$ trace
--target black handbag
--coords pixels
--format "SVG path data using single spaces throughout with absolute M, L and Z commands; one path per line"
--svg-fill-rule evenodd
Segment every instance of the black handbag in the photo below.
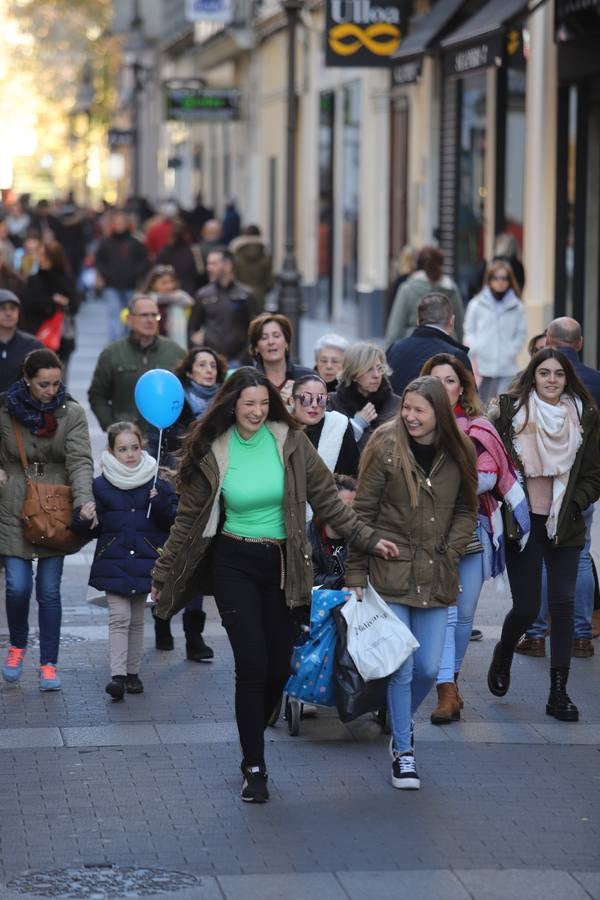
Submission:
M 505 540 L 515 542 L 520 540 L 522 536 L 522 532 L 516 520 L 511 507 L 504 499 L 501 504 L 501 511 Z
M 334 674 L 334 684 L 336 705 L 339 717 L 342 722 L 349 722 L 367 713 L 385 709 L 387 702 L 387 689 L 389 677 L 365 681 L 359 673 L 347 649 L 347 623 L 341 611 L 342 607 L 336 607 L 331 610 L 336 625 L 338 636 L 335 653 Z

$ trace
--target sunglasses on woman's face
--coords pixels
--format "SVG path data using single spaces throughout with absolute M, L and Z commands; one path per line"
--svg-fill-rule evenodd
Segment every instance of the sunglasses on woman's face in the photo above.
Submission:
M 327 401 L 327 394 L 322 394 L 314 395 L 306 393 L 302 393 L 294 396 L 298 400 L 303 408 L 309 408 L 314 404 L 323 409 L 326 407 Z

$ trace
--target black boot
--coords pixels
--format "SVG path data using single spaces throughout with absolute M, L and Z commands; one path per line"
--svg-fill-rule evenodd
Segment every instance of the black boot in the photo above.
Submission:
M 172 651 L 174 648 L 174 642 L 170 627 L 170 619 L 165 620 L 154 616 L 155 644 L 157 650 L 166 651 Z
M 504 696 L 508 691 L 510 684 L 510 672 L 513 655 L 512 653 L 508 654 L 499 641 L 495 647 L 487 678 L 488 687 L 492 694 L 498 697 Z
M 125 681 L 126 679 L 124 675 L 113 675 L 104 690 L 112 697 L 113 701 L 117 702 L 123 699 L 125 691 Z
M 578 721 L 579 717 L 579 712 L 577 707 L 570 699 L 567 693 L 566 688 L 570 668 L 564 667 L 550 669 L 551 688 L 546 708 L 546 713 L 561 721 Z
M 214 652 L 205 642 L 202 634 L 206 620 L 206 614 L 202 611 L 191 611 L 185 610 L 183 613 L 183 626 L 186 642 L 186 655 L 188 660 L 200 662 L 210 662 L 214 657 Z

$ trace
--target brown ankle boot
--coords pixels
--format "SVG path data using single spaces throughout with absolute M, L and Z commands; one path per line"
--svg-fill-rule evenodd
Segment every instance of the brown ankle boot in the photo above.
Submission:
M 464 709 L 464 701 L 461 694 L 458 688 L 457 681 L 458 681 L 459 673 L 454 673 L 454 682 L 456 686 L 457 698 L 460 710 Z
M 449 723 L 460 720 L 460 707 L 458 697 L 457 686 L 453 683 L 441 683 L 436 686 L 438 695 L 438 704 L 431 714 L 430 720 L 432 724 L 440 725 Z

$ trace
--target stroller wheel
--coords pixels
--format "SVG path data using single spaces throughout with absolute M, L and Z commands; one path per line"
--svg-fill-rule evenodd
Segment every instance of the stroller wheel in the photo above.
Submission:
M 287 701 L 287 712 L 286 716 L 288 724 L 288 729 L 290 736 L 298 736 L 300 731 L 300 723 L 302 715 L 302 706 L 301 702 L 292 698 Z

